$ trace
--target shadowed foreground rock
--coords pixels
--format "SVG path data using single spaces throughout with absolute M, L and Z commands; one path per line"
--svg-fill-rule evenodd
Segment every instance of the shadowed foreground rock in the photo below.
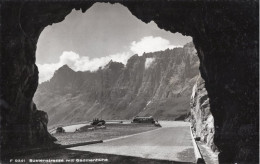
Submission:
M 46 112 L 42 111 L 36 109 L 36 105 L 34 103 L 34 109 L 32 114 L 33 114 L 32 118 L 33 118 L 32 130 L 33 134 L 32 136 L 36 138 L 32 140 L 34 141 L 38 141 L 37 140 L 43 144 L 45 144 L 53 141 L 57 141 L 57 139 L 50 134 L 49 133 L 47 129 L 48 120 L 48 116 Z
M 160 28 L 173 32 L 179 32 L 183 34 L 192 36 L 196 48 L 200 59 L 200 69 L 202 77 L 205 81 L 205 85 L 208 92 L 210 106 L 212 114 L 214 118 L 215 128 L 214 142 L 220 151 L 219 160 L 221 163 L 228 162 L 235 162 L 258 163 L 259 153 L 259 55 L 259 28 L 258 1 L 204 1 L 200 2 L 192 1 L 173 1 L 121 1 L 120 3 L 126 6 L 134 16 L 147 23 L 153 20 Z M 1 2 L 1 31 L 2 35 L 1 42 L 0 97 L 1 101 L 1 153 L 8 147 L 14 149 L 22 145 L 27 146 L 36 143 L 40 143 L 40 138 L 32 137 L 33 117 L 33 104 L 32 99 L 38 84 L 38 72 L 35 63 L 35 55 L 37 40 L 42 30 L 48 25 L 62 21 L 73 9 L 81 9 L 84 13 L 94 2 L 92 1 L 76 1 L 35 2 L 8 1 Z

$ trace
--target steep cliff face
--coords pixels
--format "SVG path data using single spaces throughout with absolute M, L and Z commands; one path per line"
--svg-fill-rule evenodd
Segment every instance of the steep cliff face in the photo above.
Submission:
M 39 109 L 46 111 L 50 118 L 49 125 L 64 123 L 69 123 L 88 120 L 91 120 L 96 117 L 101 117 L 105 119 L 130 119 L 136 115 L 149 116 L 151 115 L 159 119 L 169 119 L 173 120 L 181 115 L 185 114 L 189 109 L 189 104 L 192 87 L 195 82 L 195 78 L 199 73 L 199 63 L 193 43 L 189 43 L 182 48 L 176 48 L 176 49 L 144 54 L 143 56 L 139 56 L 135 55 L 130 58 L 125 67 L 123 64 L 111 61 L 104 67 L 94 72 L 75 72 L 66 65 L 57 70 L 51 80 L 40 84 L 35 94 L 34 100 Z
M 210 150 L 216 151 L 217 149 L 214 143 L 214 136 L 215 132 L 214 123 L 214 119 L 210 110 L 210 106 L 209 101 L 208 94 L 205 87 L 205 83 L 203 79 L 202 79 L 200 75 L 198 75 L 195 85 L 193 87 L 190 104 L 191 108 L 190 114 L 188 120 L 189 121 L 191 122 L 192 126 L 192 130 L 195 137 L 199 137 L 201 142 L 205 142 L 207 146 L 208 146 L 212 149 Z

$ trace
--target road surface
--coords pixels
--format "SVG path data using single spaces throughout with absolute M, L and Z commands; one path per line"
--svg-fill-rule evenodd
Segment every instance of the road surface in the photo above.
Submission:
M 191 162 L 195 162 L 194 148 L 193 147 L 190 130 L 189 127 L 189 123 L 183 122 L 176 122 L 171 121 L 167 122 L 161 122 L 162 127 L 155 130 L 150 131 L 132 135 L 125 137 L 121 137 L 114 139 L 109 140 L 105 140 L 104 143 L 83 146 L 71 148 L 69 149 L 73 150 L 88 151 L 97 153 L 112 154 L 139 157 L 151 159 L 167 160 L 172 161 Z

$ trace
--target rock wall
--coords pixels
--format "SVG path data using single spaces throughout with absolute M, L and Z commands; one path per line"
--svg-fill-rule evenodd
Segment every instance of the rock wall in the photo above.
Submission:
M 182 115 L 187 113 L 189 109 L 191 91 L 196 79 L 195 77 L 199 74 L 199 60 L 193 43 L 188 43 L 182 48 L 177 48 L 170 50 L 161 51 L 150 53 L 146 53 L 141 56 L 135 55 L 130 58 L 125 66 L 121 63 L 110 61 L 105 67 L 93 72 L 86 71 L 84 72 L 80 71 L 76 72 L 66 65 L 58 69 L 50 80 L 39 85 L 34 97 L 34 101 L 38 108 L 47 112 L 50 118 L 49 125 L 74 123 L 82 121 L 91 120 L 94 118 L 100 118 L 113 120 L 118 119 L 131 119 L 135 116 L 152 116 L 157 119 L 164 120 L 174 120 Z
M 212 152 L 217 150 L 217 148 L 214 143 L 214 136 L 215 132 L 214 123 L 214 119 L 210 110 L 210 106 L 209 101 L 208 94 L 205 87 L 205 83 L 201 76 L 199 75 L 193 88 L 191 97 L 191 101 L 190 103 L 191 109 L 189 117 L 187 120 L 191 122 L 192 126 L 191 125 L 194 136 L 200 138 L 200 141 L 205 142 L 207 146 L 211 148 Z
M 219 158 L 220 163 L 229 162 L 245 162 L 258 163 L 259 159 L 259 22 L 259 1 L 213 1 L 209 0 L 201 1 L 181 1 L 177 0 L 165 1 L 154 1 L 118 1 L 127 7 L 133 15 L 147 23 L 153 20 L 160 28 L 173 32 L 179 32 L 183 34 L 192 36 L 196 48 L 200 59 L 200 67 L 201 75 L 204 80 L 210 101 L 210 106 L 212 114 L 214 118 L 215 130 L 214 140 L 216 145 L 220 149 Z M 33 141 L 31 136 L 33 103 L 32 98 L 37 87 L 38 75 L 37 67 L 35 65 L 35 52 L 38 38 L 44 27 L 61 21 L 74 9 L 85 11 L 95 2 L 91 1 L 82 1 L 59 1 L 51 2 L 45 1 L 41 2 L 23 1 L 1 1 L 1 60 L 0 79 L 1 119 L 1 144 L 2 153 L 4 148 L 3 143 L 10 148 L 14 148 L 23 145 L 27 146 L 33 143 L 40 142 L 36 137 Z

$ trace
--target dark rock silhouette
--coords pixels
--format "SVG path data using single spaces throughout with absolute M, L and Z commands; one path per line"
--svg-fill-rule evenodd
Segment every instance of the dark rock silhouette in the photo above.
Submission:
M 57 141 L 57 139 L 51 135 L 49 133 L 47 129 L 48 120 L 48 116 L 46 112 L 42 111 L 36 109 L 36 105 L 34 104 L 33 118 L 33 128 L 32 132 L 34 133 L 33 137 L 35 137 L 40 140 L 41 143 L 44 144 L 54 141 Z M 34 138 L 33 141 L 36 141 Z

